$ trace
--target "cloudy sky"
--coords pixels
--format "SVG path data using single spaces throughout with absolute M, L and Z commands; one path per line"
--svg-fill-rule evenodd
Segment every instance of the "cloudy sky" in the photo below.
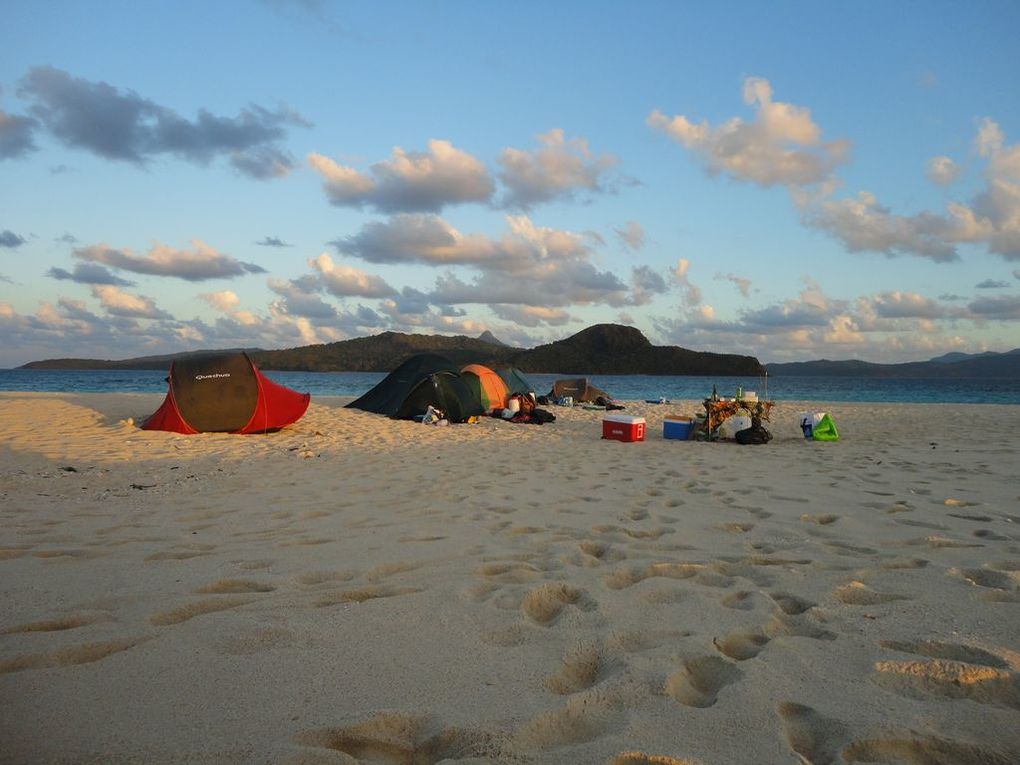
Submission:
M 0 9 L 0 368 L 56 356 L 119 358 L 201 348 L 298 346 L 391 331 L 477 335 L 486 329 L 510 344 L 528 346 L 563 338 L 599 321 L 635 325 L 656 344 L 756 355 L 762 362 L 848 357 L 885 362 L 924 359 L 949 351 L 1010 350 L 1020 339 L 1020 2 L 739 2 L 718 4 L 675 2 L 338 2 L 307 0 L 187 2 L 5 0 Z

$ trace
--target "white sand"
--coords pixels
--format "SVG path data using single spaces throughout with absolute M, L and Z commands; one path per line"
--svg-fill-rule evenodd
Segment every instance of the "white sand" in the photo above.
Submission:
M 181 435 L 141 432 L 131 423 L 157 408 L 160 395 L 1 394 L 0 401 L 0 763 L 645 763 L 1020 763 L 1020 406 L 779 404 L 773 412 L 774 441 L 763 447 L 662 440 L 662 415 L 694 412 L 696 404 L 628 405 L 626 413 L 648 417 L 649 439 L 636 445 L 599 440 L 601 413 L 552 407 L 558 422 L 536 427 L 495 421 L 439 429 L 339 408 L 343 400 L 318 398 L 298 424 L 270 436 Z M 836 445 L 803 441 L 794 419 L 802 407 L 831 411 L 843 437 Z

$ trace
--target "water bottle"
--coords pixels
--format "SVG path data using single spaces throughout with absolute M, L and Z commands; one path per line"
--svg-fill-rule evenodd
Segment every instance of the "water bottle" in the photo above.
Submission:
M 739 401 L 743 399 L 743 390 L 742 386 L 738 386 L 736 390 L 736 394 L 735 398 Z

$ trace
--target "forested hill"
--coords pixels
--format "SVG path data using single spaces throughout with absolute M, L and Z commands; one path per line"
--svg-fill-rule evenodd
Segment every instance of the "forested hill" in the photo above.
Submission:
M 827 360 L 770 364 L 766 366 L 768 373 L 774 376 L 821 376 L 844 377 L 951 379 L 982 378 L 1015 379 L 1020 377 L 1020 348 L 1004 353 L 986 353 L 969 355 L 960 353 L 949 354 L 926 361 L 891 364 L 880 364 L 854 360 L 831 361 Z
M 287 371 L 355 371 L 388 372 L 412 355 L 424 352 L 438 353 L 447 357 L 458 366 L 470 363 L 516 366 L 524 372 L 578 374 L 720 375 L 751 376 L 760 374 L 761 366 L 755 357 L 694 351 L 674 346 L 653 346 L 637 328 L 599 323 L 566 339 L 529 349 L 515 348 L 504 344 L 488 333 L 478 337 L 407 334 L 391 332 L 339 342 L 280 350 L 247 350 L 261 369 Z M 24 369 L 165 369 L 173 358 L 199 352 L 145 357 L 113 361 L 88 359 L 53 359 L 25 364 Z

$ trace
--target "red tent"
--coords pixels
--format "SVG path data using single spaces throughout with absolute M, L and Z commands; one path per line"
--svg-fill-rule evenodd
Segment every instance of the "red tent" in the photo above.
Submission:
M 306 412 L 311 394 L 303 394 L 269 380 L 255 366 L 246 353 L 237 352 L 184 358 L 172 362 L 168 379 L 169 389 L 162 405 L 141 425 L 142 429 L 168 431 L 189 434 L 204 432 L 225 432 L 243 434 L 276 431 L 298 420 Z

